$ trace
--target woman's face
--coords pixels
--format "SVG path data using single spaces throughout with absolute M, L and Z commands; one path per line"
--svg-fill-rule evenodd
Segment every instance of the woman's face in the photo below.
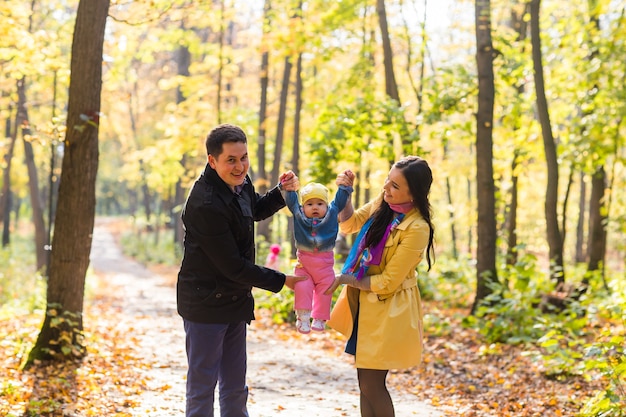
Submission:
M 400 169 L 393 167 L 390 171 L 383 187 L 384 193 L 384 200 L 389 204 L 403 204 L 411 202 L 413 199 L 406 178 Z

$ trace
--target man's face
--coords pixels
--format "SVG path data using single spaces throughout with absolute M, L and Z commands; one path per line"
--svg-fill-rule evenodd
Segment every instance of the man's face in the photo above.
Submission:
M 208 161 L 210 165 L 217 173 L 220 178 L 234 191 L 234 187 L 243 184 L 249 169 L 249 161 L 248 157 L 247 144 L 242 142 L 225 142 L 222 148 L 222 152 L 217 159 L 208 154 Z

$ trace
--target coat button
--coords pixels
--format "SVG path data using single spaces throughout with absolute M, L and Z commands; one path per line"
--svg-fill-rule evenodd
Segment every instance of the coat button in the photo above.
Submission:
M 237 296 L 232 296 L 232 301 L 235 301 L 239 298 Z
M 222 296 L 222 294 L 220 293 L 218 293 L 214 296 L 217 298 L 221 298 Z

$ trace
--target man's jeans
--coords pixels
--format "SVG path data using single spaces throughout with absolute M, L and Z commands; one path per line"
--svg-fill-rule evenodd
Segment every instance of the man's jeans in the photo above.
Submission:
M 205 324 L 184 320 L 188 366 L 186 392 L 186 417 L 214 417 L 214 395 L 217 382 L 219 381 L 219 400 L 221 417 L 248 417 L 246 405 L 248 393 L 246 382 L 247 357 L 246 352 L 246 322 L 226 324 Z

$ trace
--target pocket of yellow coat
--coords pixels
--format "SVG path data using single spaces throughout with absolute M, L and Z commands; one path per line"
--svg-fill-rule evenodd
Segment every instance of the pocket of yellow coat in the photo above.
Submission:
M 350 304 L 348 290 L 348 286 L 344 286 L 331 312 L 330 319 L 327 323 L 331 328 L 348 337 L 351 335 L 352 331 L 354 318 Z

